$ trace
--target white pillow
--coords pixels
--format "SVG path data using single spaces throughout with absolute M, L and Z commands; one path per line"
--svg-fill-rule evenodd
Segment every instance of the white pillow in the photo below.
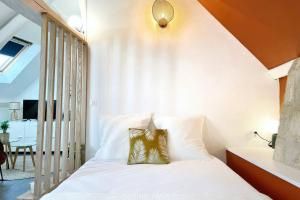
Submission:
M 95 156 L 96 159 L 107 160 L 127 160 L 129 152 L 129 141 L 128 128 L 146 128 L 151 118 L 151 114 L 126 114 L 128 115 L 110 116 L 105 116 L 100 118 L 99 125 L 101 137 L 100 142 L 100 148 L 97 152 Z
M 169 153 L 171 161 L 177 160 L 206 159 L 210 157 L 205 147 L 202 136 L 203 134 L 203 129 L 205 118 L 201 116 L 197 117 L 172 117 L 154 115 L 154 123 L 158 129 L 167 129 L 168 133 L 168 143 Z

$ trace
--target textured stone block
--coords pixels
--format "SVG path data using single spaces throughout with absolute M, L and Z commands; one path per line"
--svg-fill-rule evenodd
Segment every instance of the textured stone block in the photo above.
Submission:
M 280 118 L 280 124 L 276 144 L 274 156 L 274 160 L 281 162 L 293 167 L 300 169 L 300 58 L 298 58 L 293 64 L 289 72 L 287 86 L 285 95 L 284 106 Z

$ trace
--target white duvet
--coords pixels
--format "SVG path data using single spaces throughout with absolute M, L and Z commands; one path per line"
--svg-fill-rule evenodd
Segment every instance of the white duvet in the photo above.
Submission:
M 217 200 L 253 200 L 270 199 L 257 191 L 231 170 L 222 162 L 215 158 L 206 160 L 176 161 L 166 165 L 128 165 L 124 162 L 115 162 L 101 161 L 94 159 L 90 160 L 75 173 L 61 184 L 58 188 L 43 197 L 42 200 L 81 200 L 85 199 L 92 200 L 156 200 L 198 200 L 202 199 Z

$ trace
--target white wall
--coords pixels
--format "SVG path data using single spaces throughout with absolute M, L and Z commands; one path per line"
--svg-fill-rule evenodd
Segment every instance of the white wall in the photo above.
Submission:
M 153 1 L 145 0 L 87 0 L 87 34 L 90 47 L 90 56 L 88 122 L 87 149 L 87 156 L 91 157 L 99 145 L 98 141 L 99 135 L 97 128 L 99 114 L 114 114 L 134 112 L 154 112 L 173 115 L 193 115 L 202 114 L 207 116 L 207 130 L 205 136 L 205 140 L 211 153 L 224 159 L 224 146 L 253 145 L 260 145 L 260 141 L 253 137 L 252 131 L 257 130 L 267 136 L 271 135 L 267 128 L 268 122 L 279 117 L 278 82 L 270 78 L 262 64 L 195 0 L 170 0 L 175 8 L 175 20 L 165 29 L 160 29 L 151 16 L 151 9 Z
M 8 105 L 9 107 L 8 103 L 0 103 L 0 122 L 5 121 L 3 120 L 8 120 L 10 116 L 10 114 L 8 110 Z

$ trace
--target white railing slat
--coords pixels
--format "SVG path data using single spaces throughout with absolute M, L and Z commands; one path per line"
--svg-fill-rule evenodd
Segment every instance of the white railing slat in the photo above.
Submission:
M 65 179 L 67 174 L 66 175 L 68 163 L 68 149 L 69 139 L 69 135 L 70 107 L 70 86 L 71 58 L 71 44 L 72 40 L 71 35 L 70 33 L 67 33 L 66 38 L 66 61 L 64 77 L 65 81 L 64 88 L 64 125 L 63 138 L 63 142 L 62 167 L 62 179 Z
M 36 163 L 34 189 L 34 193 L 35 199 L 39 198 L 42 192 L 41 186 L 42 180 L 43 157 L 44 132 L 45 110 L 45 103 L 46 83 L 47 71 L 48 39 L 48 19 L 46 15 L 42 15 L 42 20 L 41 39 L 41 43 L 42 49 L 41 47 L 40 62 L 40 67 L 39 90 L 39 96 L 38 111 L 39 109 L 38 116 L 37 136 L 36 157 Z
M 55 134 L 54 165 L 54 177 L 53 181 L 55 185 L 59 183 L 59 181 L 60 161 L 61 133 L 62 111 L 62 104 L 63 84 L 64 63 L 64 32 L 62 28 L 58 28 L 58 57 L 57 62 L 58 66 L 57 73 L 57 85 L 56 102 L 56 119 Z
M 72 38 L 72 65 L 71 76 L 72 74 L 71 83 L 71 114 L 70 131 L 69 158 L 69 170 L 72 172 L 74 169 L 74 160 L 75 140 L 75 132 L 76 112 L 76 87 L 77 67 L 77 40 L 76 38 Z
M 75 128 L 76 132 L 75 136 L 76 143 L 75 141 L 76 146 L 75 155 L 75 169 L 77 169 L 80 167 L 81 159 L 81 114 L 81 107 L 82 95 L 81 97 L 82 91 L 82 63 L 83 65 L 82 58 L 82 53 L 83 47 L 81 42 L 78 42 L 78 48 L 77 46 L 78 56 L 78 63 L 77 72 L 76 91 L 76 121 Z
M 45 154 L 45 182 L 44 180 L 45 191 L 46 191 L 50 190 L 51 182 L 51 167 L 52 145 L 53 120 L 54 98 L 54 86 L 55 74 L 56 52 L 56 24 L 52 21 L 50 21 L 50 39 L 49 58 L 48 62 L 49 62 L 48 68 L 47 89 L 47 111 L 46 116 L 47 114 L 46 129 L 46 133 Z
M 82 76 L 82 100 L 81 117 L 81 144 L 85 144 L 86 138 L 85 139 L 86 131 L 86 116 L 87 98 L 87 67 L 88 65 L 87 60 L 88 50 L 87 45 L 84 44 L 83 47 L 83 59 Z

